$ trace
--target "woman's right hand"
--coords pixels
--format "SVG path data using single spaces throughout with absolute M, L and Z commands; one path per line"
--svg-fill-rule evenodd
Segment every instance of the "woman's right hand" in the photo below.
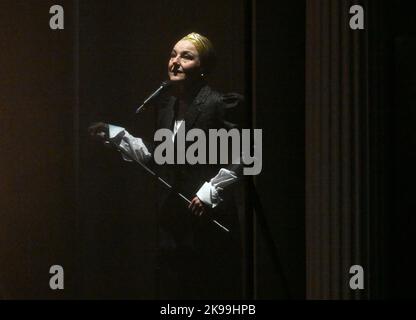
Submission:
M 101 122 L 91 124 L 88 128 L 88 131 L 89 135 L 93 138 L 101 141 L 105 140 L 109 138 L 109 125 L 105 123 Z

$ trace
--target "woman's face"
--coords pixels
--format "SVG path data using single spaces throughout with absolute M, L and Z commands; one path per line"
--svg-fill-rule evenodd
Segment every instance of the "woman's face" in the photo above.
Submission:
M 200 57 L 194 45 L 190 41 L 186 40 L 180 40 L 174 47 L 171 52 L 170 59 L 168 65 L 168 74 L 171 81 L 185 81 L 189 82 L 200 78 L 201 74 L 201 66 Z

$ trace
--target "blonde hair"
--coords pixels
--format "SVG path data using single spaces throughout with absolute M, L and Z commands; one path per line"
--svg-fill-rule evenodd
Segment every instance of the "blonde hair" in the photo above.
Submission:
M 210 40 L 206 37 L 196 32 L 192 32 L 181 39 L 182 40 L 188 40 L 194 45 L 200 56 L 201 61 L 201 65 L 205 73 L 209 73 L 215 65 L 216 60 L 215 51 L 213 46 Z

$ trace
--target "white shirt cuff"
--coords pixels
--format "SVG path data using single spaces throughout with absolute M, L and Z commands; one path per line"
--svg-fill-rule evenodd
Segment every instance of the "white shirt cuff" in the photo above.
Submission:
M 211 207 L 211 208 L 215 208 L 219 203 L 223 201 L 219 194 L 219 192 L 229 185 L 235 182 L 238 178 L 236 174 L 232 171 L 222 168 L 215 177 L 210 180 L 210 182 L 205 182 L 203 186 L 199 190 L 196 195 L 203 203 Z
M 205 182 L 204 184 L 199 190 L 196 195 L 203 203 L 211 207 L 211 208 L 215 208 L 222 200 L 219 196 L 217 191 L 213 185 L 209 182 Z
M 121 132 L 125 131 L 125 129 L 121 127 L 109 124 L 109 139 L 113 139 L 117 137 Z
M 128 133 L 128 131 L 121 127 L 113 125 L 109 125 L 109 138 L 122 149 L 128 153 L 129 157 L 122 155 L 123 159 L 127 161 L 132 161 L 132 159 L 140 162 L 149 160 L 151 158 L 151 154 L 144 143 L 142 139 L 133 136 Z

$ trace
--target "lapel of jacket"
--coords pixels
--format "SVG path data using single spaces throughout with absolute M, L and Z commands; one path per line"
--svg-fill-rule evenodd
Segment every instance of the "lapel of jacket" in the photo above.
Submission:
M 204 85 L 200 90 L 196 96 L 192 103 L 188 108 L 188 110 L 185 115 L 184 117 L 185 123 L 185 131 L 187 132 L 191 129 L 192 129 L 202 109 L 202 107 L 205 102 L 211 91 L 210 87 L 208 85 Z
M 176 101 L 176 97 L 171 96 L 168 101 L 166 105 L 161 111 L 161 115 L 160 124 L 161 128 L 168 128 L 169 130 L 173 130 L 174 114 L 174 106 Z

